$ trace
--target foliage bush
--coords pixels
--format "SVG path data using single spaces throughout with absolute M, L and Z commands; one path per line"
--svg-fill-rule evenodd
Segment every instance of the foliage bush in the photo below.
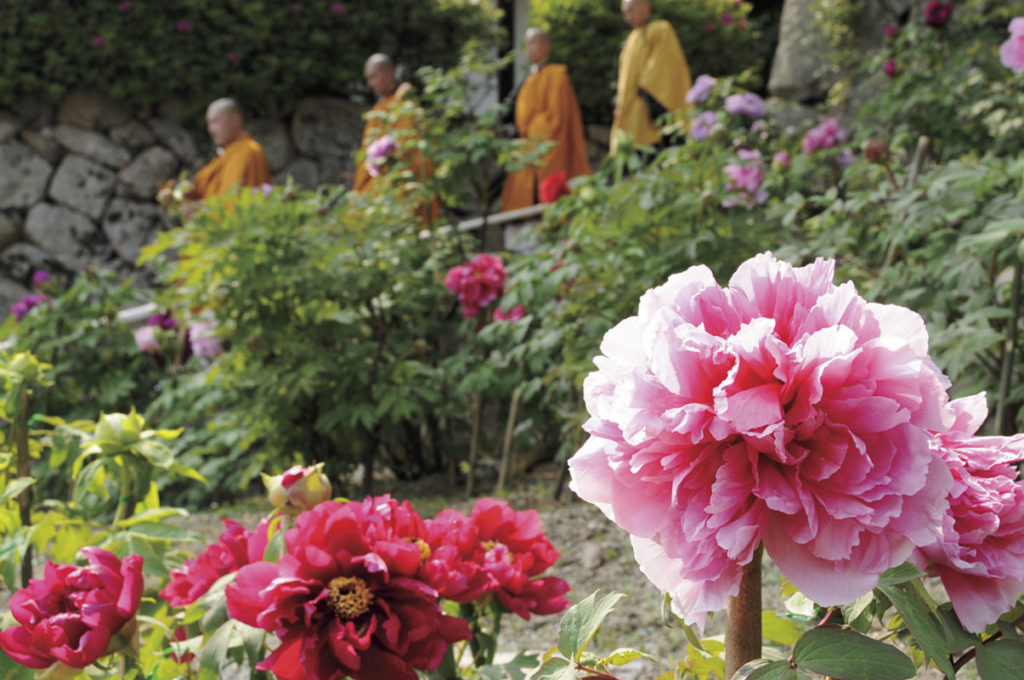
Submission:
M 618 53 L 630 30 L 621 15 L 619 3 L 606 0 L 534 0 L 531 4 L 530 24 L 546 28 L 553 40 L 551 60 L 567 64 L 585 121 L 589 123 L 611 123 L 613 98 L 617 75 Z M 663 18 L 670 22 L 679 37 L 693 78 L 702 73 L 717 75 L 735 74 L 758 65 L 769 56 L 764 53 L 759 27 L 748 20 L 750 3 L 738 3 L 733 0 L 663 0 L 654 4 L 654 18 Z
M 257 3 L 241 0 L 210 3 L 203 0 L 176 0 L 164 2 L 97 0 L 69 3 L 57 0 L 27 3 L 16 0 L 0 1 L 0 104 L 13 104 L 23 98 L 41 95 L 56 100 L 71 89 L 94 86 L 131 108 L 148 107 L 176 97 L 187 103 L 188 112 L 219 96 L 232 95 L 263 115 L 287 114 L 300 96 L 319 93 L 347 96 L 367 93 L 361 70 L 368 54 L 388 51 L 397 62 L 413 69 L 429 64 L 453 66 L 460 45 L 472 37 L 494 36 L 493 14 L 488 4 L 458 0 L 400 0 L 386 3 L 309 1 Z

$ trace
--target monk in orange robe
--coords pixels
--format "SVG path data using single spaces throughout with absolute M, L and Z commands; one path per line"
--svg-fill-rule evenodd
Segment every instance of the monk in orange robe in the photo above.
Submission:
M 626 21 L 632 29 L 620 54 L 617 87 L 617 100 L 611 134 L 611 153 L 615 154 L 623 132 L 639 145 L 658 145 L 662 140 L 662 132 L 656 121 L 668 112 L 681 120 L 693 105 L 684 101 L 691 84 L 691 75 L 681 46 L 673 27 L 665 20 L 650 20 L 651 10 L 650 0 L 622 0 L 622 11 Z
M 361 140 L 361 151 L 362 161 L 357 164 L 353 185 L 355 192 L 366 193 L 373 186 L 376 173 L 371 173 L 369 165 L 374 160 L 367 157 L 367 151 L 371 144 L 390 132 L 402 132 L 396 135 L 399 147 L 409 139 L 414 129 L 414 121 L 404 118 L 392 123 L 390 130 L 383 120 L 371 114 L 385 112 L 399 104 L 412 88 L 409 83 L 397 83 L 393 61 L 387 55 L 379 53 L 370 56 L 364 66 L 364 75 L 369 86 L 378 99 L 371 109 Z M 400 148 L 397 156 L 407 161 L 412 172 L 422 180 L 433 174 L 433 164 L 417 150 L 403 153 Z M 440 202 L 435 198 L 428 204 L 420 208 L 420 215 L 426 221 L 437 219 L 440 213 Z
M 223 97 L 210 104 L 206 111 L 207 129 L 214 143 L 218 148 L 218 156 L 196 173 L 193 187 L 185 197 L 191 200 L 199 200 L 218 197 L 237 186 L 256 187 L 272 183 L 270 167 L 263 149 L 246 131 L 240 108 L 234 100 Z
M 514 110 L 516 129 L 521 137 L 534 140 L 553 141 L 554 145 L 538 165 L 509 173 L 503 185 L 501 204 L 503 212 L 537 204 L 539 184 L 553 172 L 564 172 L 567 178 L 592 173 L 586 149 L 581 112 L 565 65 L 548 62 L 552 42 L 548 34 L 540 29 L 532 28 L 527 30 L 525 39 L 526 53 L 531 62 L 531 72 L 522 84 L 516 97 Z

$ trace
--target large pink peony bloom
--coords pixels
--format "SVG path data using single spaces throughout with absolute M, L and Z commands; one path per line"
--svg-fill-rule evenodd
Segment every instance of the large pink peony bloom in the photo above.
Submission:
M 47 564 L 43 579 L 31 579 L 28 586 L 14 593 L 10 601 L 10 610 L 19 625 L 0 631 L 0 647 L 17 662 L 29 668 L 44 669 L 58 662 L 76 668 L 85 668 L 113 650 L 112 639 L 127 623 L 134 621 L 143 590 L 142 557 L 130 554 L 121 560 L 106 550 L 92 546 L 80 550 L 90 564 L 83 566 Z
M 1024 72 L 1024 17 L 1016 17 L 1010 21 L 1008 29 L 1011 35 L 1000 47 L 1000 59 L 1002 64 L 1016 73 L 1020 73 Z
M 268 520 L 265 516 L 254 531 L 247 530 L 241 524 L 224 518 L 225 531 L 221 533 L 217 542 L 211 545 L 202 553 L 186 560 L 181 566 L 171 571 L 169 581 L 159 594 L 173 607 L 187 606 L 205 594 L 214 583 L 223 576 L 235 572 L 244 565 L 262 560 L 268 544 Z
M 232 618 L 277 634 L 282 643 L 256 668 L 271 671 L 282 680 L 339 680 L 348 676 L 359 680 L 417 680 L 415 670 L 437 669 L 450 643 L 471 637 L 467 621 L 441 614 L 435 589 L 416 577 L 425 558 L 422 546 L 401 536 L 391 512 L 394 507 L 387 498 L 357 503 L 324 502 L 297 517 L 294 526 L 285 533 L 287 552 L 278 563 L 260 562 L 244 566 L 227 590 L 227 605 Z M 415 523 L 416 518 L 405 513 L 403 521 Z
M 590 438 L 570 461 L 573 489 L 633 535 L 634 552 L 644 574 L 672 596 L 674 609 L 690 623 L 702 624 L 707 612 L 724 608 L 759 543 L 793 584 L 812 599 L 826 605 L 848 602 L 872 590 L 882 572 L 905 561 L 915 546 L 934 542 L 952 479 L 944 464 L 930 449 L 931 432 L 945 429 L 948 381 L 927 357 L 927 332 L 920 316 L 904 308 L 865 302 L 850 283 L 833 285 L 834 262 L 821 260 L 798 269 L 763 253 L 743 263 L 723 290 L 705 266 L 692 267 L 641 297 L 638 315 L 623 321 L 606 334 L 595 362 L 598 368 L 584 383 Z
M 953 476 L 953 485 L 949 493 L 950 507 L 943 520 L 941 540 L 923 548 L 916 554 L 918 564 L 940 577 L 958 616 L 968 631 L 980 632 L 1013 606 L 1020 594 L 1024 593 L 1024 482 L 1018 481 L 1018 471 L 1013 464 L 1024 459 L 1024 435 L 1009 437 L 983 437 L 973 436 L 987 415 L 984 393 L 950 403 L 956 418 L 952 428 L 935 436 L 933 446 L 945 461 Z

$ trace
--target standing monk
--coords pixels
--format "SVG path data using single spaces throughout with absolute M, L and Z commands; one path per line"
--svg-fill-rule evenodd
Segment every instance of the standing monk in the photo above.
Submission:
M 622 0 L 622 13 L 632 29 L 620 53 L 615 113 L 611 134 L 611 153 L 616 154 L 619 131 L 629 134 L 635 143 L 643 145 L 658 145 L 662 140 L 662 134 L 655 121 L 665 113 L 684 114 L 693 106 L 685 101 L 685 96 L 691 85 L 690 72 L 681 46 L 673 27 L 665 20 L 650 20 L 651 10 L 650 0 Z
M 196 173 L 193 186 L 187 196 L 190 200 L 201 200 L 220 196 L 236 185 L 255 187 L 272 183 L 268 160 L 262 148 L 246 131 L 241 109 L 232 98 L 220 98 L 209 104 L 206 112 L 207 130 L 218 149 L 218 156 Z
M 531 63 L 530 73 L 522 84 L 515 99 L 514 111 L 516 128 L 520 137 L 533 140 L 552 141 L 554 145 L 538 164 L 510 173 L 504 182 L 501 205 L 503 212 L 536 204 L 539 184 L 552 172 L 564 172 L 567 179 L 579 175 L 592 173 L 587 155 L 580 109 L 565 65 L 548 62 L 552 44 L 550 36 L 540 28 L 529 28 L 525 36 L 526 53 Z
M 410 83 L 397 83 L 394 64 L 389 56 L 381 53 L 376 53 L 369 57 L 364 66 L 364 75 L 369 86 L 378 99 L 372 108 L 364 129 L 361 141 L 361 149 L 363 160 L 357 164 L 353 185 L 353 189 L 361 193 L 367 192 L 373 184 L 373 180 L 378 173 L 370 173 L 369 164 L 373 161 L 366 156 L 370 145 L 391 131 L 406 131 L 406 135 L 398 135 L 396 139 L 398 147 L 397 156 L 408 161 L 410 169 L 421 181 L 433 172 L 433 167 L 429 160 L 424 159 L 418 150 L 403 153 L 401 147 L 404 142 L 410 142 L 408 132 L 414 128 L 414 121 L 405 118 L 393 123 L 392 130 L 386 129 L 386 123 L 372 114 L 384 112 L 398 104 L 411 89 Z M 435 197 L 429 205 L 421 206 L 419 212 L 424 220 L 436 219 L 440 212 L 439 203 Z

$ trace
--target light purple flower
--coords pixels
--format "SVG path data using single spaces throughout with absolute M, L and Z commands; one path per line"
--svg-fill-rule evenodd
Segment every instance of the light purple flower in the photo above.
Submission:
M 1011 20 L 1008 29 L 1011 35 L 1000 47 L 1000 57 L 1001 63 L 1015 73 L 1020 73 L 1024 72 L 1024 17 L 1017 17 Z
M 708 111 L 704 111 L 697 116 L 695 120 L 691 123 L 690 132 L 690 136 L 693 140 L 698 141 L 704 140 L 710 136 L 710 131 L 712 126 L 717 123 L 717 116 L 712 112 Z
M 703 101 L 709 96 L 712 89 L 717 83 L 717 79 L 707 74 L 701 74 L 696 79 L 692 86 L 687 93 L 685 99 L 687 102 L 692 103 Z
M 252 187 L 251 190 L 252 195 L 256 196 L 258 195 L 267 196 L 271 194 L 273 190 L 273 186 L 268 183 L 264 183 L 258 187 Z
M 743 160 L 752 161 L 761 161 L 762 157 L 761 152 L 755 149 L 739 149 L 737 152 L 738 157 Z
M 845 148 L 837 157 L 837 161 L 840 166 L 844 168 L 849 166 L 856 160 L 856 156 L 850 148 Z
M 736 94 L 726 97 L 724 104 L 725 109 L 728 113 L 736 115 L 744 115 L 753 118 L 759 118 L 763 116 L 765 112 L 764 100 L 759 96 L 753 93 L 747 92 L 748 93 Z
M 32 282 L 35 287 L 39 287 L 51 281 L 52 277 L 48 271 L 44 270 L 38 270 L 33 273 Z
M 193 325 L 189 330 L 188 336 L 191 349 L 194 355 L 209 358 L 213 358 L 219 355 L 222 351 L 221 339 L 214 334 L 216 327 L 212 322 L 206 321 L 202 321 Z
M 375 178 L 380 176 L 383 167 L 387 160 L 397 148 L 397 142 L 391 135 L 385 134 L 374 141 L 367 147 L 366 158 L 367 171 L 370 176 Z
M 50 296 L 30 293 L 24 296 L 13 304 L 11 308 L 11 312 L 15 317 L 17 321 L 21 321 L 30 310 L 44 302 L 51 300 Z

